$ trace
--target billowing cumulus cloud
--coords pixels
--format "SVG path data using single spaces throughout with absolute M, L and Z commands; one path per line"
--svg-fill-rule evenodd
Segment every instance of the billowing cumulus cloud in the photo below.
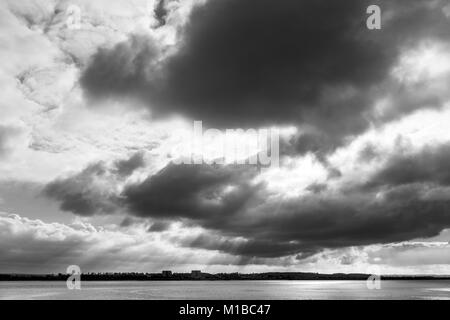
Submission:
M 112 48 L 99 51 L 94 57 L 80 80 L 89 96 L 102 97 L 130 95 L 145 100 L 154 114 L 181 114 L 194 119 L 200 119 L 212 126 L 226 127 L 255 126 L 278 124 L 307 124 L 319 129 L 321 148 L 339 145 L 344 137 L 363 131 L 376 117 L 372 112 L 379 100 L 392 95 L 396 97 L 396 104 L 406 104 L 402 112 L 413 110 L 416 103 L 440 106 L 442 102 L 433 91 L 411 100 L 415 92 L 404 88 L 391 74 L 403 51 L 421 45 L 423 41 L 433 39 L 446 42 L 450 40 L 449 22 L 443 10 L 444 2 L 440 0 L 430 4 L 425 1 L 378 1 L 384 10 L 382 31 L 370 31 L 365 27 L 368 2 L 362 1 L 329 2 L 325 1 L 222 1 L 212 0 L 195 8 L 182 32 L 180 42 L 170 55 L 156 54 L 154 40 L 148 37 L 131 36 L 129 40 Z M 315 133 L 312 139 L 318 141 Z
M 46 186 L 45 191 L 46 195 L 56 200 L 61 202 L 61 209 L 73 212 L 82 216 L 86 215 L 88 216 L 97 213 L 111 213 L 115 211 L 114 200 L 114 193 L 108 192 L 107 188 L 101 188 L 101 184 L 105 181 L 102 179 L 108 179 L 106 170 L 101 163 L 97 163 L 88 167 L 78 174 L 68 178 L 55 181 Z
M 118 202 L 117 193 L 118 186 L 137 169 L 144 166 L 143 153 L 136 153 L 128 159 L 122 160 L 118 160 L 109 166 L 103 162 L 91 164 L 82 171 L 72 176 L 56 180 L 50 183 L 45 187 L 44 192 L 47 196 L 60 202 L 62 210 L 70 211 L 82 216 L 89 216 L 97 213 L 110 214 L 116 211 Z

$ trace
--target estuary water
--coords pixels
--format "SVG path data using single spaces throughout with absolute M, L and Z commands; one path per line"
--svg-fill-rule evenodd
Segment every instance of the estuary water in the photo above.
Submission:
M 236 300 L 252 299 L 257 300 L 281 299 L 294 300 L 317 299 L 450 299 L 450 280 L 413 281 L 405 280 L 382 280 L 380 289 L 368 289 L 365 281 L 88 281 L 81 282 L 81 290 L 68 290 L 65 282 L 59 281 L 49 282 L 35 281 L 11 281 L 0 282 L 0 299 L 44 299 L 48 300 L 113 299 L 149 299 L 153 300 L 164 299 L 198 299 L 209 300 L 213 299 Z

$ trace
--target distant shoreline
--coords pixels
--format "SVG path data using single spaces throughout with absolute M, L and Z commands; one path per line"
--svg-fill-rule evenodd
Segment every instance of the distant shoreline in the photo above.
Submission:
M 344 274 L 340 273 L 330 274 L 285 272 L 255 273 L 250 274 L 236 273 L 219 273 L 215 274 L 205 273 L 172 273 L 168 274 L 158 273 L 87 273 L 81 274 L 82 281 L 206 281 L 222 281 L 275 280 L 343 280 L 366 280 L 372 275 L 368 274 Z M 57 273 L 59 274 L 0 274 L 0 281 L 66 281 L 70 274 Z M 450 280 L 450 275 L 381 275 L 381 280 Z

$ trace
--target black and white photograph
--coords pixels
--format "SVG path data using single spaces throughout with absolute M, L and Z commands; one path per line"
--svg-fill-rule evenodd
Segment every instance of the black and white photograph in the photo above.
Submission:
M 168 300 L 185 301 L 171 311 L 179 317 L 196 315 L 200 319 L 231 315 L 267 317 L 276 311 L 270 302 L 278 300 L 450 300 L 450 0 L 0 0 L 0 300 Z M 195 301 L 223 301 L 216 308 Z M 260 301 L 249 305 L 238 301 Z

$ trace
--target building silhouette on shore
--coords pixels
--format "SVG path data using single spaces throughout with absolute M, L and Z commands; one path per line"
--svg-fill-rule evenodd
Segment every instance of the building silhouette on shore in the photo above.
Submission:
M 162 272 L 162 276 L 168 278 L 168 277 L 172 277 L 172 271 L 168 270 L 163 270 Z

